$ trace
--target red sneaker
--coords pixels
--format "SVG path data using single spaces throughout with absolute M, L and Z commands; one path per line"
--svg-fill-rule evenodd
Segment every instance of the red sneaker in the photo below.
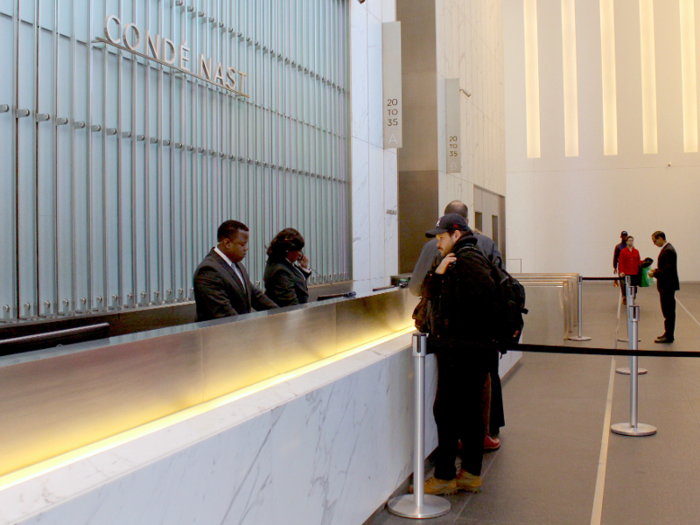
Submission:
M 501 445 L 500 439 L 487 435 L 486 434 L 484 444 L 484 451 L 491 451 L 498 450 Z

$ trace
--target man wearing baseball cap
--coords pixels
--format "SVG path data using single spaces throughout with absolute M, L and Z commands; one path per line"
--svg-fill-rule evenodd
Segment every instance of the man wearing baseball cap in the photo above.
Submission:
M 613 266 L 615 275 L 619 273 L 618 268 L 619 257 L 621 250 L 625 249 L 627 245 L 628 233 L 627 231 L 622 231 L 620 235 L 621 239 L 620 243 L 616 245 L 614 252 Z M 620 284 L 621 293 L 623 298 L 623 302 L 626 304 L 626 300 L 624 279 L 621 279 Z M 616 281 L 613 282 L 616 283 Z
M 435 475 L 425 482 L 425 494 L 450 494 L 460 490 L 479 492 L 481 487 L 480 477 L 485 435 L 482 401 L 482 389 L 489 370 L 489 357 L 495 352 L 494 337 L 494 322 L 497 306 L 497 290 L 488 260 L 475 246 L 477 241 L 462 215 L 452 213 L 441 217 L 435 228 L 425 233 L 427 237 L 437 237 L 439 249 L 443 258 L 439 265 L 427 275 L 423 283 L 423 294 L 431 303 L 429 349 L 436 353 L 438 365 L 438 390 L 434 408 L 434 413 L 438 431 L 438 446 Z M 462 444 L 462 468 L 456 473 L 455 462 L 460 439 Z

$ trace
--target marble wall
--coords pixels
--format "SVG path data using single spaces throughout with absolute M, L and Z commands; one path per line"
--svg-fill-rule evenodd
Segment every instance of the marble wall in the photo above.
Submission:
M 367 293 L 373 288 L 389 285 L 390 276 L 398 273 L 398 231 L 397 214 L 398 208 L 397 149 L 383 149 L 382 95 L 382 23 L 396 21 L 396 0 L 372 0 L 361 4 L 355 0 L 350 0 L 351 99 L 350 103 L 351 121 L 352 232 L 353 276 L 357 293 Z
M 474 187 L 478 186 L 493 193 L 504 196 L 506 191 L 505 153 L 503 39 L 503 0 L 404 0 L 398 4 L 398 15 L 402 25 L 402 47 L 406 51 L 402 57 L 404 109 L 404 147 L 399 151 L 400 221 L 400 270 L 411 271 L 419 255 L 423 233 L 434 224 L 448 202 L 459 198 L 470 207 L 470 224 L 474 224 Z M 461 172 L 447 174 L 446 111 L 456 111 L 445 104 L 445 80 L 458 78 L 460 88 L 471 95 L 460 94 L 461 158 Z M 435 194 L 421 189 L 429 186 L 438 190 Z M 407 219 L 405 213 L 413 214 Z
M 503 0 L 435 0 L 436 10 L 437 40 L 436 44 L 438 84 L 438 151 L 445 151 L 444 94 L 444 79 L 460 78 L 460 87 L 472 96 L 461 95 L 461 132 L 462 172 L 455 174 L 446 174 L 446 159 L 444 155 L 438 155 L 440 188 L 439 203 L 440 211 L 450 200 L 459 199 L 470 206 L 470 224 L 474 224 L 474 184 L 502 196 L 506 196 L 504 70 L 503 61 Z

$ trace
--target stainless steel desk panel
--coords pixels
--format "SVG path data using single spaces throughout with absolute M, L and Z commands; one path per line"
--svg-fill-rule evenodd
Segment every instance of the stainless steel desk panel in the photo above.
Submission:
M 399 331 L 413 324 L 411 316 L 415 307 L 418 303 L 418 299 L 408 293 L 407 289 L 402 289 L 402 293 L 392 292 L 365 297 L 352 301 L 337 303 L 337 338 L 339 350 L 343 351 L 369 342 L 384 336 L 388 333 Z
M 543 286 L 532 286 L 527 289 L 527 299 L 529 312 L 526 317 L 526 323 L 523 332 L 522 342 L 528 344 L 560 344 L 563 337 L 567 336 L 566 329 L 566 321 L 563 306 L 563 285 L 548 284 Z
M 99 440 L 201 402 L 201 367 L 200 336 L 197 331 L 183 333 L 27 362 L 0 368 L 0 409 L 2 429 L 0 443 L 0 475 Z
M 203 399 L 209 400 L 282 373 L 290 371 L 331 356 L 337 352 L 336 337 L 336 304 L 314 306 L 309 308 L 205 328 L 201 331 L 203 363 Z

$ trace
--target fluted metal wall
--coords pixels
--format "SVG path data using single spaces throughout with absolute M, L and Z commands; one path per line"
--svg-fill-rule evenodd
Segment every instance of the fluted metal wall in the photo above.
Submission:
M 251 249 L 245 262 L 253 280 L 261 280 L 267 244 L 279 229 L 295 226 L 305 236 L 314 274 L 312 284 L 333 282 L 350 278 L 350 254 L 347 163 L 347 0 L 0 0 L 0 175 L 0 318 L 5 321 L 190 300 L 193 270 L 216 241 L 216 228 L 224 219 L 239 219 L 251 227 Z M 200 54 L 211 61 L 211 79 L 218 63 L 222 63 L 224 80 L 205 81 L 181 70 L 200 74 Z M 132 22 L 142 37 L 138 52 L 149 57 L 160 54 L 160 62 L 133 54 L 126 45 L 138 41 L 134 28 L 123 30 Z M 182 70 L 162 63 L 182 53 L 181 44 L 188 49 Z M 235 69 L 236 93 L 226 88 L 228 66 Z M 173 43 L 167 47 L 155 35 Z M 149 50 L 149 34 L 156 49 Z

